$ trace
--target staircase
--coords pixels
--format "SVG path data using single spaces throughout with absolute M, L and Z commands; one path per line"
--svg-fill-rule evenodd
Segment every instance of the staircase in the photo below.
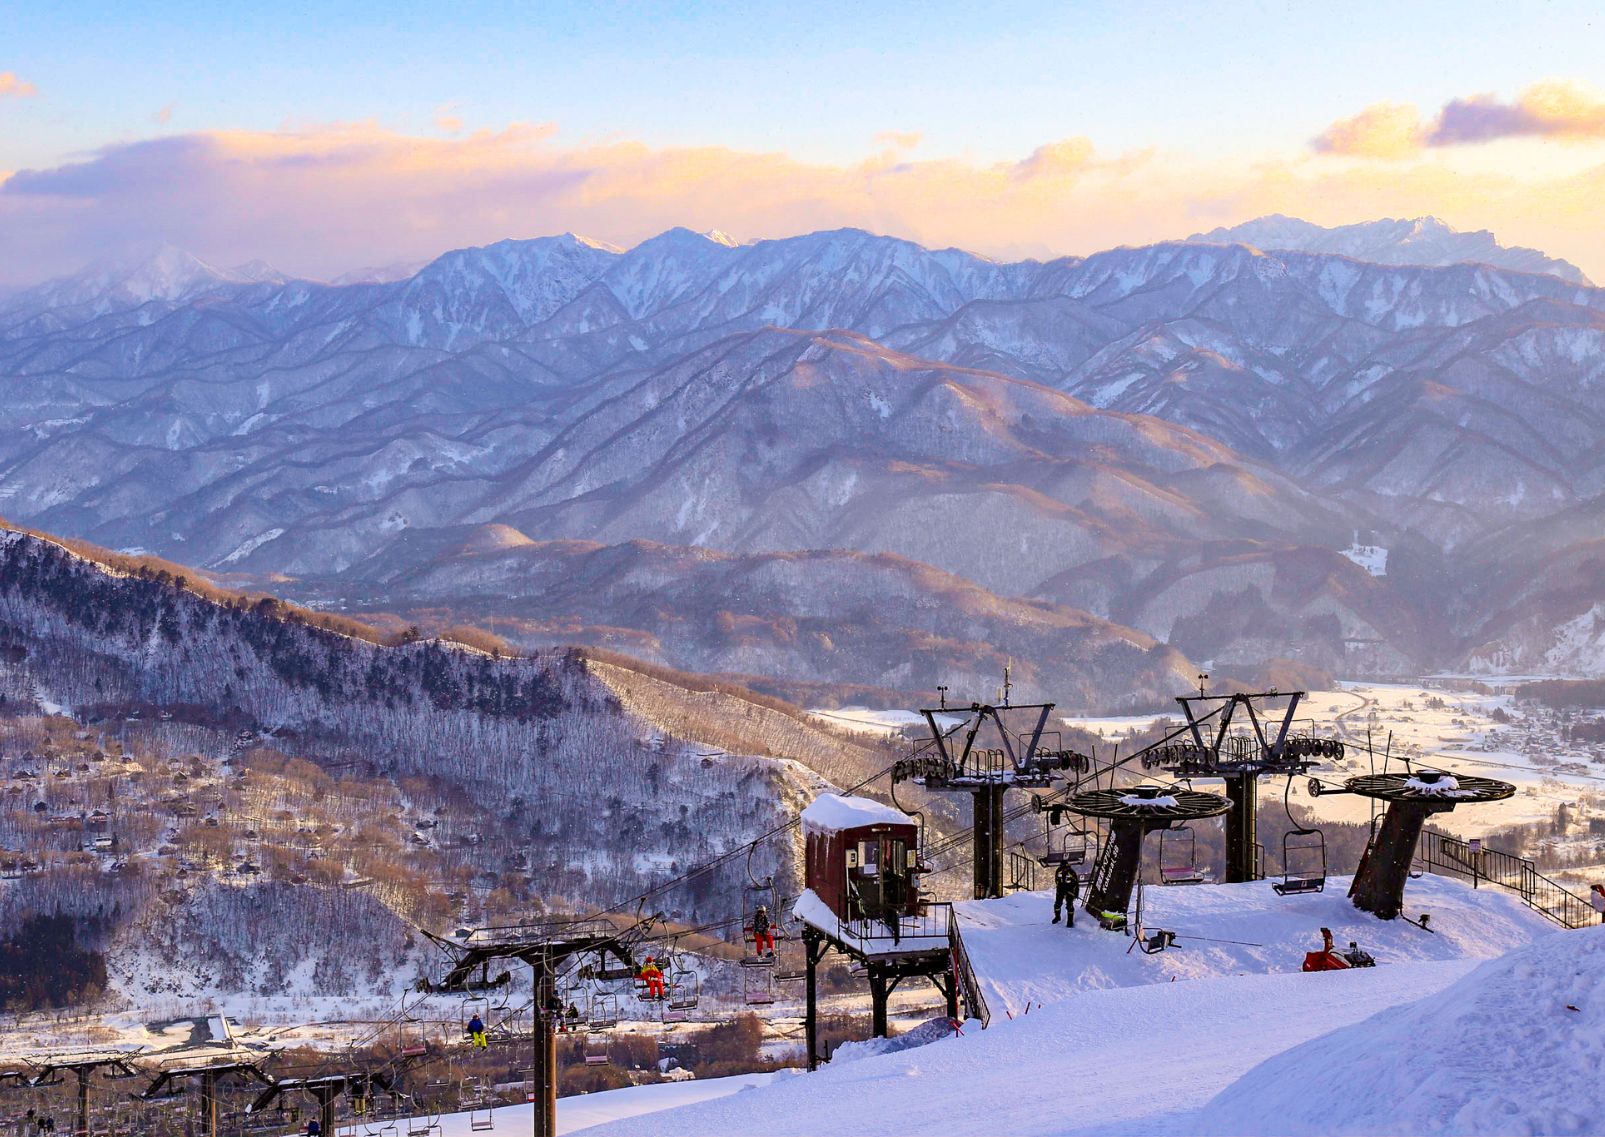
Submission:
M 966 950 L 960 930 L 960 921 L 955 911 L 949 925 L 949 941 L 954 979 L 963 997 L 967 1016 L 980 1020 L 984 1029 L 990 1023 L 990 1012 Z
M 1485 882 L 1517 893 L 1525 905 L 1564 928 L 1576 929 L 1601 923 L 1605 916 L 1594 910 L 1588 900 L 1569 891 L 1563 886 L 1538 872 L 1532 861 L 1504 852 L 1481 847 L 1474 849 L 1468 842 L 1437 832 L 1423 832 L 1417 851 L 1417 863 L 1427 871 L 1468 880 L 1476 887 Z

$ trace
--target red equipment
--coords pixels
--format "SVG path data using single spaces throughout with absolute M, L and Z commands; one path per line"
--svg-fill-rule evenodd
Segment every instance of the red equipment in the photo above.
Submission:
M 1350 963 L 1335 951 L 1332 933 L 1329 929 L 1322 927 L 1321 932 L 1323 939 L 1323 949 L 1306 953 L 1302 966 L 1303 972 L 1314 972 L 1350 969 Z

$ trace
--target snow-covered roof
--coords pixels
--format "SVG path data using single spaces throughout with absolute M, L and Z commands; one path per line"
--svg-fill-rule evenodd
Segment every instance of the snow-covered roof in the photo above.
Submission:
M 869 798 L 822 794 L 803 810 L 801 817 L 805 825 L 824 829 L 837 830 L 880 824 L 913 824 L 912 819 L 901 811 Z

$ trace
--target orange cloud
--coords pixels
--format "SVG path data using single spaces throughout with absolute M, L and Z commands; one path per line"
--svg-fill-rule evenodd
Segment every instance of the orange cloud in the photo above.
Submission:
M 1550 138 L 1573 141 L 1605 140 L 1605 99 L 1579 84 L 1552 79 L 1527 88 L 1514 101 L 1506 102 L 1491 94 L 1455 98 L 1446 103 L 1430 123 L 1424 121 L 1418 108 L 1408 104 L 1376 103 L 1354 116 L 1334 123 L 1311 142 L 1316 152 L 1385 159 L 1407 158 L 1429 148 L 1453 147 L 1521 137 Z
M 1491 227 L 1507 242 L 1530 244 L 1576 261 L 1595 278 L 1605 276 L 1605 239 L 1592 204 L 1605 195 L 1605 167 L 1558 182 L 1525 168 L 1455 171 L 1446 157 L 1420 163 L 1338 163 L 1306 156 L 1247 163 L 1149 151 L 1103 155 L 1084 137 L 1046 143 L 1016 161 L 978 162 L 949 156 L 918 160 L 883 148 L 853 163 L 825 164 L 721 147 L 655 148 L 634 140 L 559 146 L 554 125 L 523 124 L 451 138 L 411 136 L 356 122 L 300 131 L 183 134 L 110 147 L 84 161 L 15 173 L 0 183 L 0 272 L 61 273 L 132 240 L 163 239 L 225 265 L 263 256 L 288 271 L 329 277 L 356 265 L 426 258 L 450 248 L 570 230 L 625 246 L 673 226 L 723 230 L 746 240 L 849 225 L 1003 257 L 1052 256 L 1169 239 L 1269 212 L 1297 214 L 1323 224 L 1432 213 L 1461 228 Z
M 1426 132 L 1418 109 L 1412 105 L 1383 102 L 1368 107 L 1357 115 L 1334 123 L 1313 141 L 1313 148 L 1319 152 L 1381 158 L 1398 158 L 1408 156 L 1420 150 L 1425 141 Z
M 14 72 L 6 71 L 0 73 L 0 98 L 9 97 L 30 97 L 37 94 L 37 87 L 32 83 L 22 79 Z
M 456 104 L 448 103 L 437 108 L 434 115 L 434 124 L 440 131 L 450 134 L 458 134 L 464 129 L 464 121 L 456 112 Z

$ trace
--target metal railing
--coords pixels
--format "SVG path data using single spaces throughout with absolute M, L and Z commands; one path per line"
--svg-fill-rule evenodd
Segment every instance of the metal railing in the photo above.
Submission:
M 1433 831 L 1423 833 L 1417 851 L 1417 861 L 1426 871 L 1470 880 L 1474 888 L 1485 882 L 1516 892 L 1526 905 L 1562 927 L 1574 929 L 1601 923 L 1605 916 L 1594 910 L 1588 900 L 1571 892 L 1558 883 L 1538 872 L 1533 862 L 1506 852 L 1480 847 L 1474 848 L 1469 842 Z
M 948 939 L 953 925 L 952 904 L 948 901 L 933 901 L 921 906 L 920 914 L 901 916 L 894 920 L 870 917 L 838 918 L 838 937 L 850 937 L 879 951 L 892 949 L 908 940 Z M 930 945 L 920 945 L 918 951 Z
M 964 1000 L 968 1016 L 980 1020 L 984 1029 L 990 1024 L 990 1012 L 978 980 L 975 974 L 960 932 L 959 922 L 955 919 L 949 923 L 949 945 L 954 980 L 957 984 Z

